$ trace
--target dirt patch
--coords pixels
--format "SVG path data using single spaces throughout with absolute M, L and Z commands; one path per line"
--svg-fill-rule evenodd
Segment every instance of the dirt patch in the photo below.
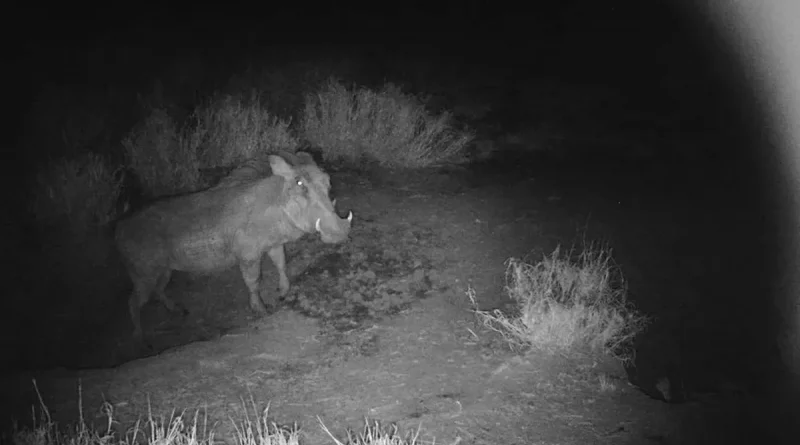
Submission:
M 649 440 L 670 442 L 684 433 L 678 428 L 684 416 L 700 416 L 696 407 L 673 408 L 654 402 L 626 383 L 624 374 L 618 366 L 539 353 L 518 355 L 488 342 L 470 315 L 439 296 L 422 301 L 388 319 L 345 332 L 324 327 L 320 321 L 291 311 L 281 311 L 239 332 L 226 334 L 214 341 L 199 342 L 170 350 L 156 357 L 130 362 L 116 369 L 61 374 L 58 378 L 38 376 L 50 410 L 60 419 L 74 417 L 76 384 L 81 379 L 84 407 L 91 413 L 104 400 L 112 403 L 121 428 L 130 424 L 150 409 L 158 415 L 168 415 L 172 409 L 201 409 L 215 429 L 217 438 L 231 444 L 234 433 L 230 418 L 241 419 L 251 396 L 262 410 L 269 402 L 271 417 L 280 424 L 299 423 L 305 444 L 330 443 L 315 419 L 319 415 L 329 429 L 342 437 L 346 428 L 361 429 L 365 417 L 397 425 L 404 431 L 420 429 L 422 439 L 445 443 L 582 443 L 640 443 Z M 29 383 L 18 377 L 15 388 L 29 388 Z M 7 394 L 19 401 L 32 394 Z

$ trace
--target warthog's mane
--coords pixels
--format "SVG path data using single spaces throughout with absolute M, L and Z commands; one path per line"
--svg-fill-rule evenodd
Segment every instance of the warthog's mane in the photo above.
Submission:
M 145 213 L 153 216 L 173 213 L 179 215 L 213 213 L 222 204 L 226 209 L 220 214 L 229 215 L 237 213 L 241 206 L 252 207 L 241 200 L 253 200 L 256 195 L 267 206 L 280 206 L 286 204 L 290 197 L 286 195 L 287 187 L 292 187 L 291 181 L 287 184 L 287 179 L 273 173 L 269 163 L 263 159 L 252 159 L 236 167 L 216 185 L 204 190 L 162 197 L 141 208 L 129 212 L 114 221 L 110 226 L 115 231 L 118 224 L 139 214 Z M 326 196 L 330 190 L 330 176 L 320 169 L 309 155 L 302 153 L 298 155 L 283 152 L 279 156 L 292 166 L 295 173 L 295 179 L 302 179 L 308 186 L 319 187 L 322 194 Z
M 262 157 L 250 159 L 232 169 L 228 175 L 221 179 L 219 183 L 210 189 L 215 189 L 245 184 L 255 182 L 273 175 L 272 169 L 269 162 L 268 158 Z M 323 186 L 327 193 L 330 189 L 330 178 L 328 174 L 322 171 L 310 155 L 301 151 L 298 154 L 282 151 L 274 154 L 285 160 L 294 170 L 298 176 L 303 178 L 308 182 Z
M 291 203 L 293 191 L 301 181 L 308 187 L 315 189 L 317 194 L 324 200 L 329 200 L 330 178 L 328 174 L 321 170 L 309 155 L 302 153 L 298 155 L 282 153 L 278 155 L 292 167 L 294 177 L 290 178 L 274 173 L 269 163 L 263 159 L 252 159 L 241 164 L 232 170 L 230 174 L 221 180 L 219 184 L 207 190 L 206 197 L 216 202 L 225 202 L 225 215 L 238 214 L 243 207 L 257 213 L 265 212 L 270 207 L 283 207 Z M 204 207 L 204 203 L 195 200 L 197 207 Z

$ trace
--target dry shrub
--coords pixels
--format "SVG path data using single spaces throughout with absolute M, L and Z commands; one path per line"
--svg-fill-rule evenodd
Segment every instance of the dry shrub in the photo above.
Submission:
M 72 160 L 64 159 L 50 161 L 40 169 L 36 176 L 34 193 L 33 210 L 39 224 L 49 227 L 56 226 L 67 227 L 73 235 L 82 235 L 98 227 L 104 226 L 117 217 L 117 203 L 122 187 L 122 180 L 117 167 L 112 166 L 105 158 L 95 154 L 88 154 Z
M 303 137 L 314 145 L 322 148 L 326 160 L 359 163 L 365 157 L 386 167 L 425 167 L 455 157 L 463 152 L 475 135 L 470 131 L 456 129 L 453 125 L 451 113 L 445 112 L 438 116 L 431 116 L 426 109 L 423 100 L 403 92 L 390 82 L 379 93 L 368 89 L 348 89 L 335 79 L 331 79 L 318 93 L 306 95 L 302 131 Z
M 290 132 L 290 121 L 285 121 L 271 114 L 263 107 L 255 90 L 244 100 L 241 96 L 223 95 L 219 96 L 208 105 L 199 107 L 193 112 L 194 124 L 191 139 L 198 142 L 201 147 L 199 154 L 200 167 L 205 168 L 228 167 L 238 165 L 248 160 L 281 150 L 295 152 L 299 144 L 297 140 Z
M 67 307 L 74 309 L 93 304 L 103 304 L 97 299 L 113 289 L 114 263 L 114 248 L 110 235 L 111 223 L 124 213 L 124 206 L 120 206 L 120 195 L 123 187 L 121 170 L 102 157 L 95 154 L 88 154 L 73 160 L 62 159 L 50 162 L 39 171 L 35 179 L 33 210 L 36 220 L 37 249 L 28 249 L 22 258 L 17 259 L 25 289 L 14 302 L 14 310 L 17 315 L 48 313 Z
M 627 287 L 619 271 L 611 262 L 611 251 L 590 246 L 580 253 L 575 261 L 571 260 L 571 255 L 564 255 L 558 247 L 550 256 L 535 264 L 529 264 L 513 258 L 507 262 L 507 293 L 515 301 L 519 313 L 509 316 L 496 309 L 490 312 L 475 310 L 476 314 L 487 327 L 500 333 L 512 347 L 531 347 L 568 353 L 572 351 L 587 351 L 609 354 L 624 362 L 632 359 L 631 341 L 646 327 L 647 318 L 637 312 L 627 300 Z M 468 292 L 471 301 L 476 305 L 474 292 L 471 288 Z
M 144 194 L 150 198 L 178 194 L 197 190 L 201 185 L 197 152 L 198 141 L 191 132 L 183 131 L 164 109 L 154 108 L 143 122 L 134 128 L 122 141 L 129 167 L 133 170 L 142 186 Z

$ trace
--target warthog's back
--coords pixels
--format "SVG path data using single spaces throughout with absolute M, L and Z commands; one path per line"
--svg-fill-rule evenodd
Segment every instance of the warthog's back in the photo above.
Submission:
M 266 171 L 261 167 L 251 164 L 245 164 L 234 169 L 215 186 L 211 189 L 216 189 L 241 185 L 253 182 L 268 176 L 268 170 Z
M 268 220 L 274 213 L 277 219 L 277 212 L 269 212 L 268 208 L 276 205 L 280 195 L 280 178 L 266 178 L 259 181 L 208 190 L 188 195 L 176 197 L 157 202 L 126 219 L 119 222 L 116 231 L 116 242 L 121 253 L 128 261 L 139 263 L 133 267 L 143 267 L 146 262 L 154 267 L 158 266 L 175 270 L 202 272 L 232 267 L 236 262 L 235 250 L 237 233 L 242 233 L 248 225 L 253 225 L 255 215 L 267 221 L 260 221 L 260 225 L 279 224 Z M 271 244 L 268 230 L 262 237 L 260 244 Z M 281 241 L 279 236 L 273 236 L 275 242 Z

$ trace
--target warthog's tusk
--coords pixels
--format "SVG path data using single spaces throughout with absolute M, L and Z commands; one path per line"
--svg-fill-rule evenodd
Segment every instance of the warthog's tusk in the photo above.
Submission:
M 337 200 L 335 198 L 332 202 L 332 205 L 335 209 L 336 203 Z
M 316 221 L 315 226 L 316 231 L 320 232 L 321 231 L 320 226 L 320 221 L 319 217 Z
M 353 216 L 353 215 L 352 211 L 350 211 L 347 219 L 349 223 L 350 221 L 351 223 Z

